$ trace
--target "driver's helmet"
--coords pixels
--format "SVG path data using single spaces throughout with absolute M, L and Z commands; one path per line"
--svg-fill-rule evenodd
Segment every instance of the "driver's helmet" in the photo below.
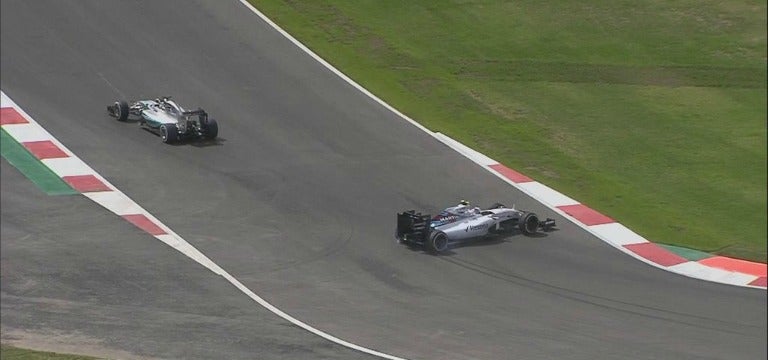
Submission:
M 455 213 L 459 215 L 466 215 L 469 208 L 469 202 L 465 200 L 461 200 L 458 205 L 453 208 Z

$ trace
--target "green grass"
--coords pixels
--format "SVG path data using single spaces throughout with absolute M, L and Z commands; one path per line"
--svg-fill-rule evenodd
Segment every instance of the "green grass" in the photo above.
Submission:
M 513 2 L 468 0 L 436 1 L 250 0 L 257 7 L 308 46 L 378 96 L 431 129 L 446 134 L 622 222 L 651 241 L 766 262 L 766 3 L 762 1 L 724 1 L 700 0 Z
M 7 345 L 0 345 L 0 360 L 93 360 L 98 359 L 93 357 L 73 355 L 69 355 L 50 352 L 45 352 L 23 349 L 14 347 Z
M 3 129 L 0 129 L 0 155 L 29 179 L 43 191 L 50 195 L 70 195 L 78 193 L 63 180 L 27 150 L 24 146 L 19 143 Z

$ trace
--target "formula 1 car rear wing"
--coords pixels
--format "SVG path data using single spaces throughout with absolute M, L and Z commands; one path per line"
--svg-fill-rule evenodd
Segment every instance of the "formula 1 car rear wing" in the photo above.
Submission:
M 188 121 L 194 119 L 195 117 L 197 118 L 197 122 L 201 124 L 206 122 L 208 118 L 208 116 L 207 112 L 200 108 L 196 109 L 198 110 L 184 111 L 181 114 L 181 116 Z
M 202 109 L 198 109 L 196 110 L 188 111 L 184 111 L 182 114 L 182 115 L 187 116 L 202 115 L 207 117 L 207 113 Z
M 397 220 L 396 237 L 399 241 L 417 244 L 424 244 L 427 240 L 431 231 L 430 224 L 431 215 L 418 213 L 413 210 L 410 210 L 397 214 Z

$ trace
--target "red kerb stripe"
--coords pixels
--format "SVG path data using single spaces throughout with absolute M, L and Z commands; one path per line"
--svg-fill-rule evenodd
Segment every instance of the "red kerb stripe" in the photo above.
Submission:
M 763 276 L 749 283 L 749 285 L 763 287 L 767 287 L 767 277 L 765 276 Z
M 586 225 L 590 226 L 615 222 L 613 219 L 598 212 L 582 204 L 576 204 L 574 205 L 566 205 L 557 207 L 569 215 L 575 218 Z
M 712 267 L 723 269 L 729 271 L 733 271 L 758 276 L 764 277 L 767 275 L 766 264 L 747 261 L 745 260 L 731 258 L 718 256 L 708 258 L 697 261 L 700 263 Z
M 488 166 L 508 179 L 516 183 L 521 183 L 530 182 L 534 181 L 532 179 L 514 170 L 509 168 L 502 164 L 496 164 Z
M 122 215 L 125 219 L 141 229 L 152 235 L 160 235 L 167 234 L 161 227 L 156 224 L 151 220 L 142 214 L 131 214 L 129 215 Z
M 28 123 L 28 120 L 25 118 L 12 107 L 4 107 L 0 109 L 0 125 L 17 124 L 21 124 Z
M 25 142 L 21 144 L 26 148 L 35 156 L 40 160 L 54 158 L 65 158 L 69 156 L 63 151 L 55 144 L 48 140 L 43 141 Z
M 624 247 L 646 259 L 663 266 L 671 266 L 687 262 L 688 260 L 661 247 L 652 243 L 641 243 L 626 245 Z
M 75 176 L 65 176 L 61 178 L 76 190 L 82 193 L 88 192 L 109 191 L 113 190 L 93 175 L 77 175 Z

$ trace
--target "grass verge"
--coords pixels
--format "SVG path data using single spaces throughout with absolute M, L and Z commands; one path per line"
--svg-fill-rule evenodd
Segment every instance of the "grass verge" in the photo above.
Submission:
M 5 360 L 96 360 L 97 358 L 85 356 L 61 354 L 52 352 L 46 352 L 23 349 L 7 345 L 0 345 L 0 359 Z
M 43 191 L 50 195 L 70 195 L 78 193 L 51 170 L 27 150 L 24 146 L 19 143 L 4 130 L 0 128 L 0 155 L 29 179 Z
M 583 1 L 548 2 L 532 1 L 501 2 L 477 0 L 385 2 L 371 0 L 347 1 L 250 0 L 254 5 L 320 55 L 387 102 L 433 130 L 440 131 L 620 221 L 652 241 L 691 248 L 727 256 L 766 262 L 766 5 L 760 1 Z

